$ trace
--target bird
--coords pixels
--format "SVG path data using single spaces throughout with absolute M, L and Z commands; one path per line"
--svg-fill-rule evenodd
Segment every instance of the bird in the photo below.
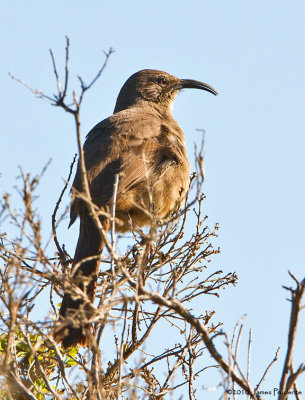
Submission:
M 144 69 L 130 76 L 120 90 L 115 106 L 113 114 L 96 125 L 88 134 L 83 146 L 84 159 L 91 200 L 96 209 L 105 212 L 98 217 L 105 233 L 111 228 L 109 214 L 113 198 L 116 176 L 118 176 L 116 199 L 116 231 L 121 232 L 131 231 L 132 226 L 142 227 L 151 224 L 152 218 L 163 220 L 172 215 L 180 206 L 184 199 L 189 186 L 190 167 L 186 151 L 185 135 L 171 113 L 174 100 L 180 90 L 190 88 L 203 90 L 218 95 L 217 91 L 207 83 L 190 79 L 181 79 L 162 71 L 150 69 Z M 90 213 L 88 204 L 82 195 L 83 191 L 80 162 L 72 186 L 72 197 L 70 211 L 70 227 L 79 216 L 80 222 L 79 236 L 72 265 L 72 280 L 85 295 L 80 297 L 68 288 L 64 289 L 64 295 L 59 314 L 59 325 L 68 320 L 65 329 L 58 329 L 57 337 L 65 349 L 74 345 L 90 346 L 90 326 L 75 322 L 85 307 L 84 297 L 92 304 L 94 301 L 101 254 L 104 246 L 104 239 Z

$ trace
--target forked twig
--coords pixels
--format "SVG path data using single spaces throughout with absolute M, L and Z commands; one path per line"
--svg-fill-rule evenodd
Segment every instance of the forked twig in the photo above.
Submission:
M 295 289 L 290 288 L 283 286 L 286 290 L 290 291 L 291 295 L 291 308 L 289 328 L 288 337 L 288 346 L 285 359 L 281 380 L 280 379 L 279 392 L 283 394 L 279 394 L 279 400 L 284 400 L 288 397 L 289 388 L 291 388 L 295 382 L 298 376 L 305 370 L 301 364 L 295 374 L 289 373 L 289 371 L 292 367 L 292 355 L 294 347 L 295 339 L 298 323 L 299 315 L 302 308 L 301 302 L 305 291 L 305 279 L 301 282 L 289 271 L 290 277 L 295 281 L 296 285 Z

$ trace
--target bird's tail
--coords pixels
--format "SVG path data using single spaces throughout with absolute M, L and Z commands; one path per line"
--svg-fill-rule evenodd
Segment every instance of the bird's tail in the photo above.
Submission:
M 55 339 L 62 342 L 62 346 L 66 348 L 77 345 L 85 346 L 89 345 L 90 335 L 90 324 L 84 322 L 90 318 L 90 304 L 94 301 L 100 261 L 100 255 L 104 245 L 104 241 L 93 220 L 90 216 L 81 217 L 80 230 L 79 236 L 72 267 L 73 281 L 81 290 L 85 296 L 76 293 L 75 289 L 66 287 L 60 311 L 60 320 L 58 326 L 55 331 Z M 102 222 L 105 231 L 107 229 L 107 219 Z M 85 259 L 93 257 L 88 261 Z

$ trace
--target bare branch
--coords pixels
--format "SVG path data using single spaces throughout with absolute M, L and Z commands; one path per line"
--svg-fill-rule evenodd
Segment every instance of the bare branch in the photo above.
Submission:
M 64 252 L 59 244 L 57 237 L 56 228 L 56 215 L 64 194 L 70 182 L 71 177 L 73 169 L 73 167 L 75 163 L 77 155 L 75 153 L 75 155 L 71 164 L 69 174 L 62 191 L 56 204 L 54 211 L 52 215 L 52 232 L 54 241 L 61 261 L 64 266 L 66 263 L 66 253 Z
M 255 389 L 255 391 L 259 391 L 258 390 L 260 386 L 264 380 L 268 372 L 271 367 L 278 359 L 278 354 L 280 350 L 280 348 L 278 348 L 275 355 L 273 359 L 269 364 L 264 372 L 262 377 L 257 385 Z
M 287 392 L 293 385 L 297 378 L 303 371 L 302 364 L 298 369 L 298 373 L 289 375 L 289 371 L 292 367 L 292 355 L 294 347 L 296 333 L 297 329 L 300 310 L 302 309 L 301 302 L 304 294 L 305 288 L 305 278 L 301 283 L 290 271 L 289 274 L 295 282 L 297 286 L 295 289 L 284 287 L 287 290 L 291 292 L 291 308 L 289 328 L 288 339 L 288 346 L 283 369 L 282 376 L 280 381 L 279 390 L 280 393 L 279 400 L 285 400 L 288 396 Z

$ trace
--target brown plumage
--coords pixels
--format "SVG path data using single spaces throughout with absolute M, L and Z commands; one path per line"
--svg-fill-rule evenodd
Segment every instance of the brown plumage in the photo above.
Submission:
M 130 219 L 138 226 L 150 225 L 152 214 L 159 219 L 165 218 L 178 208 L 185 196 L 189 183 L 189 163 L 186 153 L 184 133 L 171 115 L 171 106 L 179 90 L 183 88 L 199 88 L 217 94 L 213 88 L 204 83 L 191 80 L 181 80 L 162 71 L 150 70 L 142 70 L 131 76 L 123 86 L 118 97 L 113 115 L 99 123 L 89 133 L 83 146 L 88 180 L 92 201 L 101 209 L 109 213 L 114 187 L 115 175 L 120 174 L 116 202 L 116 216 L 119 221 L 116 225 L 117 232 L 130 230 Z M 86 203 L 76 195 L 82 191 L 80 168 L 78 168 L 73 184 L 70 225 L 80 216 L 80 232 L 73 262 L 73 280 L 86 295 L 90 302 L 94 301 L 96 285 L 99 268 L 99 257 L 93 260 L 81 262 L 84 258 L 101 255 L 104 243 L 92 218 L 90 217 Z M 81 297 L 73 296 L 67 291 L 64 296 L 61 308 L 59 329 L 56 335 L 65 348 L 78 344 L 89 345 L 89 327 L 81 324 L 82 317 L 88 316 L 88 306 Z M 106 232 L 110 228 L 109 219 L 103 217 L 99 218 Z M 60 323 L 67 328 L 60 330 Z

